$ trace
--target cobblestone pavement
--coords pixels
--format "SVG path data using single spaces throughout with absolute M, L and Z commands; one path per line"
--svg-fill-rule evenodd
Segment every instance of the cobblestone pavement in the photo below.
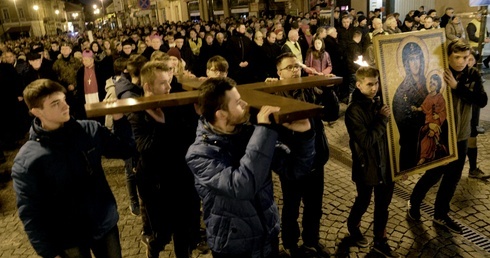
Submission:
M 410 176 L 407 180 L 396 183 L 394 196 L 390 208 L 390 213 L 387 229 L 390 245 L 403 257 L 490 257 L 490 181 L 468 178 L 468 164 L 466 164 L 462 176 L 451 205 L 451 216 L 464 227 L 463 235 L 452 234 L 433 225 L 431 215 L 437 187 L 433 187 L 422 204 L 422 222 L 414 223 L 406 219 L 406 201 L 420 175 Z M 346 129 L 342 117 L 332 125 L 325 126 L 331 149 L 331 157 L 325 168 L 324 214 L 322 218 L 320 233 L 321 241 L 326 244 L 332 254 L 336 254 L 340 257 L 379 257 L 368 248 L 350 247 L 344 238 L 347 234 L 346 220 L 356 194 L 355 186 L 351 180 L 350 164 L 351 160 Z M 15 200 L 11 181 L 8 177 L 15 151 L 7 152 L 8 162 L 0 166 L 0 214 L 0 257 L 37 257 L 29 242 L 16 213 Z M 124 257 L 145 257 L 145 247 L 140 241 L 141 219 L 130 214 L 122 160 L 103 160 L 106 174 L 119 206 L 120 217 L 119 226 Z M 487 132 L 478 137 L 478 164 L 485 172 L 490 172 L 490 121 L 481 121 Z M 373 209 L 372 204 L 362 219 L 361 230 L 371 242 L 373 238 L 372 227 Z M 280 186 L 278 178 L 274 176 L 276 199 L 280 207 L 282 206 Z M 171 244 L 164 250 L 159 257 L 174 257 Z M 193 257 L 207 258 L 212 256 L 194 251 Z M 489 93 L 490 82 L 486 82 L 486 88 Z M 341 110 L 345 111 L 345 105 L 341 105 Z M 490 108 L 486 108 L 483 112 L 490 112 Z M 52 212 L 64 212 L 61 210 Z

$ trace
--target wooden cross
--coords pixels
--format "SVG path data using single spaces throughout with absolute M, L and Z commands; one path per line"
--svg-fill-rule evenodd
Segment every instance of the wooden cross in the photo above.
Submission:
M 280 106 L 281 110 L 274 114 L 274 118 L 277 123 L 283 123 L 319 115 L 322 109 L 322 106 L 270 94 L 277 92 L 338 84 L 342 82 L 342 77 L 309 76 L 305 77 L 281 80 L 273 82 L 261 82 L 248 84 L 238 85 L 237 88 L 243 100 L 245 100 L 253 110 L 258 110 L 264 105 Z M 93 117 L 102 116 L 115 113 L 127 113 L 156 108 L 183 105 L 196 103 L 199 93 L 197 90 L 203 82 L 196 79 L 190 79 L 184 80 L 180 78 L 183 88 L 189 91 L 163 95 L 135 98 L 122 99 L 112 103 L 106 103 L 102 102 L 86 104 L 85 106 L 87 117 Z

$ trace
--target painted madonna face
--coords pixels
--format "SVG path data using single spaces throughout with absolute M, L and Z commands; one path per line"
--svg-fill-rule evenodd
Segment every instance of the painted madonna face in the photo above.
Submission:
M 419 72 L 421 66 L 421 62 L 420 58 L 416 55 L 413 54 L 409 56 L 409 62 L 408 60 L 410 70 L 413 75 L 417 75 Z

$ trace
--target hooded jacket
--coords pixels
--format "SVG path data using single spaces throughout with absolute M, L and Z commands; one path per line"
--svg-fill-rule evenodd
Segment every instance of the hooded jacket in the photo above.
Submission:
M 280 225 L 278 209 L 274 201 L 272 178 L 270 170 L 272 165 L 279 164 L 283 167 L 272 167 L 276 172 L 289 173 L 285 170 L 296 171 L 300 170 L 310 172 L 315 154 L 314 147 L 314 131 L 310 130 L 303 133 L 296 133 L 293 137 L 297 139 L 297 144 L 303 148 L 291 148 L 291 150 L 300 149 L 296 152 L 291 152 L 287 158 L 274 153 L 278 133 L 265 126 L 244 125 L 233 134 L 218 133 L 202 117 L 199 122 L 195 143 L 191 145 L 185 158 L 195 178 L 195 186 L 203 202 L 203 215 L 207 230 L 206 234 L 209 247 L 215 252 L 231 255 L 236 254 L 248 254 L 252 257 L 260 257 L 269 255 L 271 251 L 270 241 L 278 236 Z M 272 161 L 277 157 L 283 157 L 281 162 Z

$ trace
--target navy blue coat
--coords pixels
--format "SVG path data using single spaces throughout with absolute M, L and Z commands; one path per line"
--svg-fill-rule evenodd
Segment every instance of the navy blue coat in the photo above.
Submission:
M 52 131 L 43 130 L 38 119 L 34 119 L 30 132 L 30 138 L 20 150 L 15 158 L 12 170 L 13 185 L 16 193 L 19 215 L 29 239 L 36 252 L 43 257 L 55 257 L 63 250 L 77 246 L 85 245 L 94 239 L 100 239 L 112 228 L 117 225 L 118 215 L 116 202 L 106 179 L 101 163 L 101 156 L 112 158 L 129 158 L 135 150 L 129 123 L 125 117 L 114 122 L 114 134 L 97 122 L 93 121 L 77 121 L 72 119 L 64 124 L 60 129 Z
M 205 120 L 201 118 L 198 126 L 196 139 L 187 152 L 186 160 L 195 177 L 195 186 L 203 202 L 203 215 L 206 226 L 208 244 L 214 252 L 232 255 L 237 254 L 248 254 L 252 257 L 259 257 L 262 252 L 266 257 L 271 251 L 270 241 L 278 235 L 280 228 L 280 223 L 278 209 L 274 201 L 271 168 L 272 163 L 284 166 L 276 170 L 286 174 L 289 169 L 296 171 L 310 171 L 315 154 L 313 130 L 295 134 L 301 148 L 296 152 L 290 152 L 288 160 L 281 162 L 273 162 L 274 157 L 283 157 L 283 155 L 275 155 L 278 133 L 265 126 L 258 126 L 244 125 L 236 134 L 222 134 L 215 132 Z

